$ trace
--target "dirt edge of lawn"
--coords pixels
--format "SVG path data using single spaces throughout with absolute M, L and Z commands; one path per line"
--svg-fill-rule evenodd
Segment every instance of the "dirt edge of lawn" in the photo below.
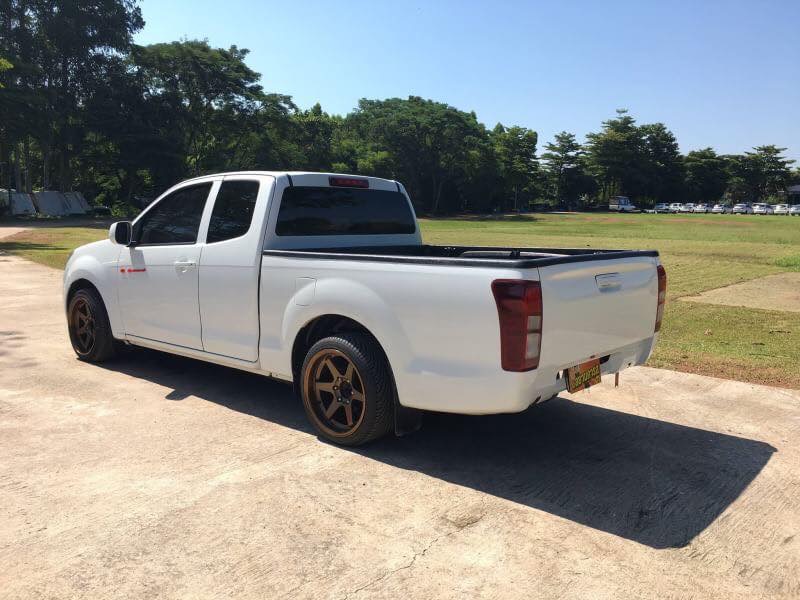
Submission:
M 777 311 L 800 312 L 800 272 L 785 272 L 752 279 L 726 286 L 704 291 L 699 294 L 679 297 L 681 301 L 733 306 Z

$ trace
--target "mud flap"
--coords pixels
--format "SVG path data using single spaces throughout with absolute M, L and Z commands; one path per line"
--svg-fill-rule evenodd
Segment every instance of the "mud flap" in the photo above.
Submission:
M 423 416 L 423 411 L 416 409 L 405 407 L 400 404 L 395 394 L 394 407 L 394 422 L 395 436 L 400 437 L 411 434 L 417 431 L 421 428 Z

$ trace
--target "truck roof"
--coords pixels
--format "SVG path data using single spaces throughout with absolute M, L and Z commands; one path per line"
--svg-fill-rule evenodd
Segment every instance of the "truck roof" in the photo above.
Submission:
M 286 176 L 293 178 L 310 175 L 314 176 L 347 177 L 366 179 L 373 181 L 379 181 L 394 184 L 398 184 L 397 180 L 391 180 L 383 178 L 371 176 L 356 174 L 329 172 L 295 171 L 290 171 L 286 170 L 280 171 L 254 170 L 247 170 L 245 171 L 234 171 L 213 173 L 209 173 L 182 181 L 181 183 L 213 177 L 236 175 L 265 175 L 275 177 Z

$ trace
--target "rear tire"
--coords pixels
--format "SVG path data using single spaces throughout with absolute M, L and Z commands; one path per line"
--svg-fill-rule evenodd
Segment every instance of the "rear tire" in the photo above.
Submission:
M 70 299 L 67 312 L 69 337 L 74 351 L 79 359 L 88 362 L 97 363 L 112 359 L 116 352 L 114 339 L 112 335 L 107 312 L 101 297 L 94 289 L 85 288 L 77 291 Z
M 347 446 L 358 446 L 380 438 L 392 430 L 394 410 L 394 387 L 388 363 L 379 345 L 370 337 L 361 333 L 345 332 L 319 340 L 309 349 L 301 369 L 299 390 L 306 415 L 314 428 L 320 436 L 334 443 Z

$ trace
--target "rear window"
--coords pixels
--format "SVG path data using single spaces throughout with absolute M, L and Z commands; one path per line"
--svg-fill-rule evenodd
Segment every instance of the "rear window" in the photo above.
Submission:
M 276 233 L 280 236 L 370 235 L 385 234 L 413 234 L 416 230 L 415 220 L 406 197 L 399 192 L 372 189 L 308 187 L 298 186 L 288 188 L 284 191 L 278 215 Z

